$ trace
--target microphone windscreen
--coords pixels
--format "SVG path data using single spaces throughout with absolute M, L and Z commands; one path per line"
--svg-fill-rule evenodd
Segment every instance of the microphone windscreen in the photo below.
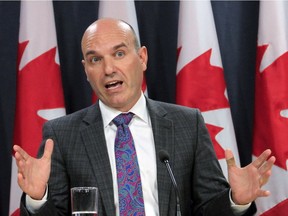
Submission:
M 159 157 L 160 161 L 164 163 L 164 161 L 169 160 L 169 155 L 167 151 L 165 150 L 160 150 L 158 156 L 159 154 Z

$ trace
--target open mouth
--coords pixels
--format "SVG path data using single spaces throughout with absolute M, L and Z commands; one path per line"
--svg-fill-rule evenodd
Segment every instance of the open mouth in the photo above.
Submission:
M 109 83 L 104 86 L 108 89 L 110 89 L 115 88 L 123 84 L 123 81 L 116 81 Z

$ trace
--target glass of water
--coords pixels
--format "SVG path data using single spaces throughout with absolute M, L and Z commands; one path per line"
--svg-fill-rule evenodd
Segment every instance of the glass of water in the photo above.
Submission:
M 72 215 L 75 216 L 97 216 L 98 210 L 98 188 L 96 187 L 73 187 L 75 188 L 71 188 L 71 201 Z

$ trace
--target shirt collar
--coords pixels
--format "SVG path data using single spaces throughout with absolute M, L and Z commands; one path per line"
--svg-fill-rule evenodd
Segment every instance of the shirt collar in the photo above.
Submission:
M 148 110 L 146 106 L 146 100 L 144 94 L 142 93 L 136 104 L 128 111 L 134 113 L 135 115 L 134 117 L 138 118 L 148 124 L 149 122 L 148 114 Z M 99 105 L 102 116 L 104 127 L 107 127 L 112 121 L 115 117 L 121 113 L 123 113 L 121 111 L 117 110 L 106 105 L 100 100 L 99 101 Z

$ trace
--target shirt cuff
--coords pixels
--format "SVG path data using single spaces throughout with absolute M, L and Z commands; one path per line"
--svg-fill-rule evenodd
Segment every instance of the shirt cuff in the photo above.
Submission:
M 243 214 L 247 211 L 251 204 L 252 203 L 249 203 L 245 205 L 238 205 L 233 202 L 231 192 L 232 194 L 231 190 L 231 188 L 229 192 L 229 197 L 231 205 L 232 210 L 235 215 L 238 216 L 242 215 Z
M 43 196 L 42 200 L 36 200 L 32 198 L 28 195 L 27 194 L 25 200 L 26 202 L 26 207 L 29 212 L 33 214 L 37 213 L 38 210 L 46 203 L 48 194 L 48 187 L 47 185 L 46 190 L 44 197 Z

